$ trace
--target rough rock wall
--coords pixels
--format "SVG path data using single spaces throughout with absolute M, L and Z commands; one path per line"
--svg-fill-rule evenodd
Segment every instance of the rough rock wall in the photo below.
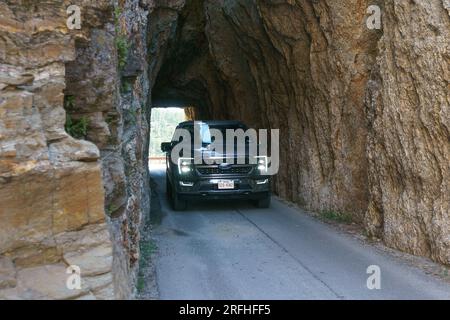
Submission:
M 66 97 L 71 97 L 71 103 L 66 108 L 73 119 L 87 118 L 89 123 L 86 138 L 96 144 L 101 152 L 103 179 L 105 190 L 105 208 L 109 218 L 114 246 L 114 260 L 113 264 L 117 298 L 133 297 L 136 274 L 138 268 L 140 232 L 142 217 L 149 214 L 150 209 L 149 188 L 149 178 L 147 166 L 148 158 L 149 116 L 147 103 L 149 88 L 147 77 L 147 66 L 146 29 L 148 4 L 142 1 L 120 1 L 103 20 L 108 22 L 102 28 L 92 29 L 89 41 L 76 41 L 76 59 L 67 64 L 67 82 Z
M 139 249 L 139 238 L 142 216 L 149 213 L 149 179 L 147 166 L 149 117 L 147 101 L 148 93 L 146 39 L 147 1 L 106 1 L 48 1 L 44 3 L 9 1 L 0 4 L 0 86 L 1 206 L 0 213 L 0 298 L 129 298 L 133 296 Z M 88 123 L 83 141 L 75 139 L 65 132 L 66 113 L 74 123 L 84 118 Z M 68 31 L 66 8 L 72 3 L 80 6 L 82 15 L 82 29 Z M 80 266 L 83 284 L 81 290 L 67 290 L 67 265 Z
M 450 252 L 448 154 L 449 145 L 448 116 L 449 29 L 448 1 L 377 1 L 359 0 L 337 1 L 332 0 L 300 1 L 191 0 L 187 1 L 169 1 L 156 12 L 161 17 L 170 17 L 170 23 L 150 28 L 150 37 L 164 47 L 162 60 L 152 94 L 156 103 L 175 101 L 187 105 L 196 105 L 196 118 L 238 118 L 257 128 L 281 128 L 281 169 L 274 183 L 275 193 L 315 211 L 330 210 L 352 214 L 355 220 L 365 224 L 369 234 L 383 238 L 388 245 L 417 254 L 424 255 L 448 264 Z M 366 25 L 367 7 L 377 3 L 382 9 L 383 30 L 369 30 Z M 159 36 L 163 31 L 166 36 L 162 45 Z
M 207 1 L 206 6 L 208 20 L 207 31 L 213 58 L 217 63 L 221 77 L 228 85 L 226 96 L 230 97 L 227 104 L 231 116 L 241 118 L 258 126 L 281 129 L 281 136 L 290 138 L 281 140 L 281 168 L 275 182 L 276 192 L 281 196 L 315 210 L 333 210 L 351 213 L 361 222 L 367 203 L 368 191 L 365 146 L 367 132 L 364 113 L 364 89 L 371 67 L 375 60 L 376 33 L 363 28 L 369 1 L 293 1 L 289 2 L 271 1 L 223 1 L 221 9 L 212 1 Z M 233 46 L 225 46 L 233 40 Z
M 65 63 L 75 59 L 74 37 L 87 37 L 83 32 L 73 33 L 67 31 L 65 7 L 58 1 L 50 1 L 37 5 L 29 1 L 27 6 L 18 1 L 1 1 L 0 7 L 0 220 L 0 298 L 113 298 L 112 261 L 112 247 L 104 212 L 104 195 L 101 177 L 100 154 L 98 149 L 93 143 L 74 139 L 64 131 L 65 117 L 63 106 L 65 82 Z M 81 290 L 69 290 L 66 286 L 66 269 L 68 265 L 78 265 L 83 273 L 83 285 Z M 106 9 L 105 2 L 97 2 L 95 10 L 101 12 Z M 100 23 L 94 19 L 90 19 L 94 25 Z
M 150 180 L 148 168 L 150 113 L 148 65 L 147 40 L 147 24 L 149 1 L 140 0 L 120 1 L 120 15 L 116 18 L 119 26 L 119 34 L 126 39 L 127 53 L 124 57 L 123 67 L 119 65 L 119 85 L 117 89 L 119 96 L 118 106 L 112 114 L 108 113 L 105 119 L 113 119 L 110 123 L 112 142 L 102 152 L 103 167 L 104 171 L 103 180 L 107 188 L 105 205 L 108 213 L 112 217 L 113 238 L 117 254 L 117 264 L 114 264 L 114 274 L 118 276 L 123 287 L 123 293 L 118 292 L 120 297 L 135 296 L 136 278 L 139 266 L 140 249 L 139 244 L 144 218 L 150 214 Z
M 446 1 L 418 1 L 412 2 L 386 1 L 384 11 L 384 34 L 379 43 L 379 53 L 377 65 L 368 87 L 367 98 L 367 112 L 370 131 L 368 147 L 370 200 L 366 218 L 367 229 L 373 234 L 383 237 L 386 243 L 394 247 L 419 255 L 430 256 L 441 263 L 450 264 L 450 3 Z

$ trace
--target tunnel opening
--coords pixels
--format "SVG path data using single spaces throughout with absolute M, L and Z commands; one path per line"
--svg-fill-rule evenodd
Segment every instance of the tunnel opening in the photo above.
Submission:
M 184 108 L 180 107 L 154 107 L 151 111 L 150 133 L 149 148 L 149 169 L 150 173 L 162 170 L 165 166 L 166 155 L 161 149 L 161 144 L 164 142 L 170 142 L 177 125 L 182 122 L 189 119 L 189 107 Z
M 195 120 L 239 120 L 256 129 L 280 129 L 280 172 L 273 180 L 273 191 L 283 198 L 315 211 L 331 211 L 352 216 L 354 221 L 363 223 L 368 201 L 366 143 L 367 131 L 364 106 L 364 84 L 368 79 L 376 53 L 373 49 L 379 36 L 359 34 L 341 39 L 340 30 L 332 31 L 313 17 L 323 10 L 331 11 L 339 9 L 315 7 L 309 3 L 295 5 L 231 1 L 220 5 L 208 0 L 192 0 L 179 7 L 156 6 L 150 16 L 150 48 L 153 53 L 158 55 L 151 95 L 153 104 L 167 106 L 174 102 L 195 106 Z M 347 69 L 360 70 L 357 74 L 343 77 L 338 65 L 345 65 Z M 350 19 L 341 29 L 353 28 L 360 22 L 354 19 Z M 350 50 L 343 57 L 341 51 L 335 49 L 336 44 L 344 45 Z M 336 37 L 335 44 L 330 45 L 326 37 Z M 368 37 L 368 42 L 361 46 L 360 37 Z M 276 16 L 286 17 L 285 21 L 277 20 Z

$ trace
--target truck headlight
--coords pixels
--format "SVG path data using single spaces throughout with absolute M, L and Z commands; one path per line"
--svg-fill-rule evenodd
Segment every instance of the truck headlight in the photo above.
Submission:
M 257 165 L 258 171 L 262 174 L 263 174 L 267 173 L 268 169 L 268 164 L 267 157 L 265 156 L 258 156 L 260 157 L 256 157 L 257 161 Z
M 186 174 L 192 171 L 192 158 L 179 158 L 178 161 L 178 168 L 179 174 Z

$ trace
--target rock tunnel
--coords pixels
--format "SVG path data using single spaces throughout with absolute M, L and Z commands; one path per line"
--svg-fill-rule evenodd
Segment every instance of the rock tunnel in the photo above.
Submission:
M 450 264 L 449 168 L 450 150 L 449 66 L 450 10 L 444 1 L 414 2 L 351 0 L 347 1 L 209 0 L 169 0 L 71 1 L 82 8 L 82 29 L 70 30 L 66 25 L 68 1 L 48 1 L 43 6 L 31 2 L 7 0 L 0 4 L 0 105 L 0 219 L 0 283 L 0 297 L 18 296 L 72 298 L 75 293 L 34 287 L 29 275 L 38 273 L 42 281 L 51 281 L 49 272 L 65 274 L 66 265 L 80 264 L 88 271 L 89 288 L 75 295 L 102 298 L 133 296 L 140 258 L 139 241 L 151 207 L 148 159 L 150 108 L 171 106 L 192 107 L 194 119 L 238 119 L 255 128 L 280 129 L 280 171 L 273 181 L 273 193 L 310 211 L 330 211 L 348 214 L 373 237 L 382 239 L 386 245 L 445 264 Z M 372 29 L 367 27 L 368 7 L 375 4 L 382 8 L 382 29 Z

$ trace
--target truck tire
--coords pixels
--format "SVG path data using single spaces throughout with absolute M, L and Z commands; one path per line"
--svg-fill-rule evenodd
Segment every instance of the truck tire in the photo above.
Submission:
M 259 208 L 265 209 L 270 208 L 271 202 L 271 197 L 270 195 L 262 199 L 257 200 L 256 202 L 256 206 Z
M 172 186 L 171 193 L 171 201 L 172 207 L 174 211 L 182 211 L 186 210 L 187 206 L 187 202 L 184 200 L 180 199 L 179 195 L 173 187 Z
M 172 187 L 170 181 L 168 177 L 168 175 L 166 172 L 166 191 L 167 197 L 170 201 L 172 194 Z

